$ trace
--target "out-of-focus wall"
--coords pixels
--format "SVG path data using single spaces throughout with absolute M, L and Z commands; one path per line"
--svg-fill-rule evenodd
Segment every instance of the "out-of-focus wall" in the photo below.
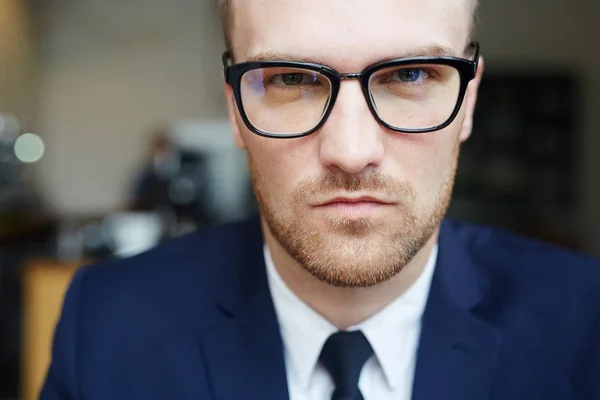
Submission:
M 206 0 L 76 0 L 47 0 L 40 13 L 44 23 L 42 38 L 42 84 L 40 90 L 40 117 L 36 126 L 47 142 L 47 154 L 39 169 L 39 182 L 49 207 L 60 214 L 102 213 L 122 205 L 134 170 L 144 158 L 151 132 L 157 123 L 185 118 L 226 116 L 222 90 L 220 62 L 222 43 L 215 2 Z
M 39 172 L 39 182 L 50 206 L 60 213 L 102 212 L 121 204 L 132 169 L 141 161 L 152 122 L 180 118 L 211 118 L 225 116 L 220 73 L 220 56 L 222 44 L 214 0 L 77 0 L 46 0 L 42 14 L 44 21 L 40 110 L 37 128 L 46 139 L 49 148 Z M 598 0 L 482 0 L 480 37 L 487 63 L 495 69 L 502 65 L 530 67 L 539 65 L 576 67 L 582 76 L 585 106 L 582 111 L 581 172 L 581 216 L 589 249 L 600 255 L 600 185 L 596 176 L 600 169 L 600 79 L 600 56 L 596 49 L 600 39 L 600 24 L 595 20 L 600 13 Z
M 483 51 L 489 65 L 495 69 L 505 66 L 513 68 L 520 66 L 524 69 L 546 65 L 550 68 L 558 68 L 569 67 L 580 76 L 582 87 L 581 95 L 584 106 L 580 114 L 583 120 L 579 121 L 582 135 L 581 140 L 577 145 L 577 156 L 581 173 L 580 190 L 581 223 L 584 228 L 583 234 L 588 250 L 600 257 L 600 159 L 598 155 L 600 151 L 600 53 L 596 50 L 600 44 L 600 26 L 597 19 L 600 14 L 600 0 L 579 0 L 575 2 L 568 0 L 507 0 L 501 1 L 481 0 L 481 21 L 480 38 L 484 47 Z
M 34 34 L 32 30 L 28 1 L 20 0 L 0 0 L 0 113 L 12 113 L 21 121 L 24 129 L 28 129 L 35 115 L 35 92 L 36 86 Z

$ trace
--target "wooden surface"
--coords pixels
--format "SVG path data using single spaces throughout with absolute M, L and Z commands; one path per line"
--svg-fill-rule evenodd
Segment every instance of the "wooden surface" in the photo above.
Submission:
M 51 359 L 51 348 L 55 328 L 61 311 L 64 295 L 72 279 L 74 273 L 84 262 L 63 263 L 49 260 L 40 260 L 29 263 L 25 269 L 23 279 L 23 293 L 24 297 L 23 312 L 22 375 L 21 400 L 32 400 L 37 399 Z

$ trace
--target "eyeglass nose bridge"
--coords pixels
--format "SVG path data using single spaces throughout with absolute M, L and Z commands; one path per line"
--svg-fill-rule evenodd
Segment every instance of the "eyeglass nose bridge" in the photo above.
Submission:
M 348 80 L 355 79 L 359 80 L 362 78 L 362 74 L 360 73 L 348 73 L 344 74 L 339 74 L 339 79 L 342 80 Z

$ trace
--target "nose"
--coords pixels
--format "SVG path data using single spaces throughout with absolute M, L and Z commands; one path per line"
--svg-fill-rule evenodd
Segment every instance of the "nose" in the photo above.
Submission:
M 319 133 L 320 141 L 320 159 L 324 167 L 338 169 L 350 174 L 357 174 L 368 168 L 377 167 L 381 164 L 385 154 L 384 139 L 385 132 L 376 121 L 370 112 L 358 81 L 346 81 L 342 83 L 336 103 L 327 121 Z

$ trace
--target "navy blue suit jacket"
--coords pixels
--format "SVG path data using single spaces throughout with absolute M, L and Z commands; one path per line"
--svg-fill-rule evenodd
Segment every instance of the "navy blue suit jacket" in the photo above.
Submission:
M 65 299 L 64 307 L 54 340 L 52 361 L 41 395 L 41 400 L 177 400 L 283 400 L 288 398 L 282 342 L 266 278 L 259 220 L 211 229 L 183 237 L 137 257 L 84 268 L 76 274 Z M 500 231 L 445 221 L 441 228 L 439 256 L 424 317 L 412 397 L 417 400 L 505 400 L 600 399 L 600 265 L 598 261 Z

